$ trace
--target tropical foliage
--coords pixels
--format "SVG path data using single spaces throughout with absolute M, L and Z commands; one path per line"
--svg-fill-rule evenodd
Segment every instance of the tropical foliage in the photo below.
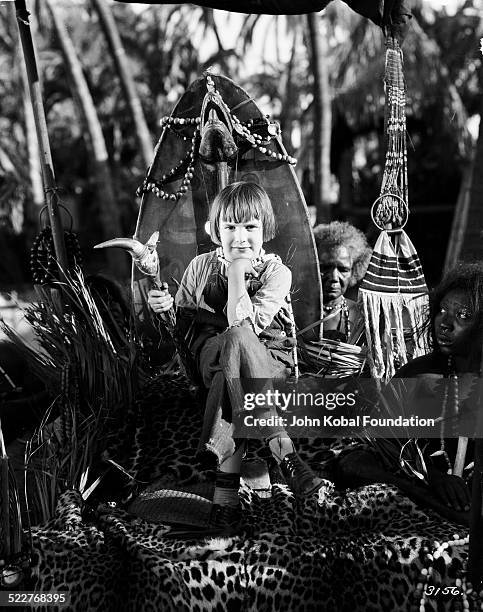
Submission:
M 86 281 L 78 269 L 73 276 L 37 289 L 40 299 L 25 312 L 36 336 L 37 346 L 34 351 L 12 329 L 5 326 L 4 330 L 24 357 L 34 375 L 43 381 L 52 401 L 27 447 L 26 465 L 29 487 L 30 519 L 34 522 L 47 520 L 53 515 L 60 493 L 68 489 L 75 489 L 86 499 L 96 488 L 109 468 L 109 457 L 116 457 L 128 438 L 126 434 L 140 391 L 149 379 L 148 367 L 143 360 L 142 343 L 130 327 L 128 318 L 116 316 L 117 296 L 109 290 L 110 284 L 100 294 L 98 279 L 95 285 Z
M 367 230 L 369 226 L 368 209 L 378 193 L 384 152 L 383 125 L 384 121 L 383 88 L 384 40 L 381 30 L 340 3 L 331 3 L 326 11 L 315 16 L 240 16 L 187 5 L 152 5 L 134 10 L 134 5 L 95 0 L 36 0 L 31 9 L 55 169 L 63 201 L 73 215 L 89 271 L 107 266 L 119 275 L 125 260 L 104 261 L 105 254 L 90 247 L 108 236 L 133 234 L 138 204 L 134 193 L 146 170 L 146 159 L 159 134 L 158 119 L 169 112 L 185 88 L 208 67 L 224 73 L 246 88 L 282 126 L 287 148 L 299 159 L 298 170 L 309 204 L 320 206 L 319 217 L 345 217 Z M 431 281 L 439 276 L 462 172 L 471 156 L 473 144 L 466 129 L 468 117 L 479 112 L 481 54 L 477 46 L 483 30 L 477 0 L 465 0 L 454 16 L 432 9 L 430 3 L 413 2 L 414 16 L 403 46 L 408 93 L 409 176 L 410 202 L 415 222 L 409 227 Z M 38 152 L 25 87 L 13 3 L 0 3 L 0 285 L 7 288 L 20 281 L 28 282 L 28 249 L 38 228 L 40 202 Z M 432 206 L 443 214 L 428 216 Z

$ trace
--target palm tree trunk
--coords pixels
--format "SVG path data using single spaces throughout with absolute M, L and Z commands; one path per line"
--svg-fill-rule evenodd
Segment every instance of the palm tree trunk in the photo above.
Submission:
M 63 229 L 57 204 L 56 184 L 44 108 L 41 89 L 29 20 L 29 13 L 26 7 L 25 0 L 15 0 L 15 5 L 20 38 L 27 74 L 29 92 L 39 147 L 41 153 L 40 160 L 43 181 L 56 256 L 61 272 L 68 269 Z
M 92 164 L 98 197 L 99 207 L 99 215 L 103 231 L 103 238 L 108 239 L 123 235 L 120 219 L 120 213 L 115 201 L 111 174 L 108 161 L 108 155 L 104 137 L 98 116 L 74 46 L 63 21 L 51 0 L 45 0 L 51 15 L 55 31 L 65 62 L 67 71 L 72 83 L 72 93 L 78 109 L 84 123 L 88 137 L 88 142 L 93 154 Z M 123 276 L 128 274 L 127 260 L 124 254 L 115 249 L 108 249 L 106 254 L 109 268 L 118 275 Z
M 94 6 L 97 12 L 100 24 L 107 41 L 117 72 L 122 88 L 130 109 L 136 132 L 143 161 L 145 167 L 148 168 L 152 162 L 153 156 L 153 149 L 151 137 L 145 118 L 140 100 L 136 90 L 134 79 L 126 57 L 125 51 L 119 33 L 115 20 L 109 7 L 104 0 L 92 0 Z
M 282 134 L 285 134 L 285 140 L 286 148 L 293 152 L 292 134 L 294 110 L 295 102 L 294 98 L 293 75 L 296 55 L 298 30 L 296 23 L 292 29 L 292 41 L 290 58 L 285 71 L 282 77 L 282 81 L 280 90 L 283 92 L 283 98 L 284 102 L 280 114 L 280 123 Z
M 26 214 L 30 221 L 38 222 L 38 216 L 41 208 L 45 201 L 42 180 L 42 176 L 40 160 L 40 152 L 37 137 L 35 123 L 35 118 L 29 94 L 29 89 L 27 69 L 24 62 L 21 62 L 18 68 L 23 89 L 23 97 L 22 95 L 25 130 L 25 137 L 28 166 L 28 174 L 30 181 L 30 188 L 32 197 L 33 211 L 31 206 Z M 22 52 L 19 46 L 19 42 L 15 42 L 15 56 L 19 56 Z M 13 5 L 10 5 L 13 24 L 16 20 L 15 9 Z
M 317 211 L 317 223 L 330 221 L 330 150 L 332 123 L 331 96 L 329 89 L 329 81 L 327 51 L 327 44 L 325 32 L 321 34 L 319 27 L 319 15 L 310 12 L 307 16 L 310 48 L 310 65 L 313 78 L 313 126 L 314 192 L 314 199 Z
M 27 173 L 31 197 L 26 198 L 23 203 L 24 213 L 22 232 L 26 240 L 26 244 L 31 244 L 38 230 L 39 222 L 39 214 L 45 202 L 45 197 L 43 188 L 40 158 L 40 152 L 37 137 L 34 112 L 29 94 L 29 87 L 27 69 L 24 62 L 16 62 L 14 68 L 16 75 L 17 83 L 21 82 L 25 136 L 25 150 L 27 157 Z M 16 17 L 15 8 L 13 4 L 7 6 L 10 12 L 7 12 L 8 24 L 12 23 L 16 27 Z M 20 47 L 20 42 L 17 38 L 13 44 L 14 50 L 13 57 L 21 57 L 22 51 Z M 11 31 L 9 26 L 7 32 Z

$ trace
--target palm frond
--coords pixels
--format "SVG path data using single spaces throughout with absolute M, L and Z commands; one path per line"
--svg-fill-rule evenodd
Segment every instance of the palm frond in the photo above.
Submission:
M 60 494 L 67 489 L 77 489 L 86 499 L 98 485 L 106 470 L 101 458 L 103 451 L 121 443 L 126 412 L 134 405 L 140 389 L 150 376 L 143 368 L 139 356 L 141 346 L 133 331 L 126 329 L 101 316 L 97 303 L 87 287 L 81 272 L 77 270 L 63 282 L 37 288 L 41 301 L 28 309 L 25 316 L 32 327 L 41 350 L 34 351 L 11 329 L 3 326 L 8 337 L 14 342 L 29 364 L 33 372 L 43 380 L 53 400 L 29 443 L 27 451 L 27 476 L 36 492 L 33 515 L 36 520 L 44 521 L 51 517 Z

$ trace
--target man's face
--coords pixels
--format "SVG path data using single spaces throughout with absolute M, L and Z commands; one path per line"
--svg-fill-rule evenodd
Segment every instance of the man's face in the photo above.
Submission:
M 436 314 L 434 322 L 435 337 L 441 352 L 446 355 L 465 355 L 469 353 L 469 348 L 474 341 L 474 332 L 476 317 L 473 311 L 467 295 L 464 291 L 454 289 L 448 292 L 441 301 L 439 310 Z
M 350 254 L 348 250 L 345 246 L 339 246 L 325 253 L 322 253 L 320 257 L 320 270 L 322 278 L 323 296 L 324 303 L 328 303 L 334 301 L 346 292 L 349 286 L 352 273 L 352 262 Z

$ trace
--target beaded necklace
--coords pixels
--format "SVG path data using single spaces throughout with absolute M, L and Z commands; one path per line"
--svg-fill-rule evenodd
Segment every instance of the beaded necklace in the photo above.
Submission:
M 415 593 L 415 597 L 420 597 L 419 604 L 419 612 L 425 612 L 428 608 L 429 603 L 428 598 L 435 598 L 443 589 L 443 584 L 439 576 L 440 586 L 438 587 L 431 585 L 426 586 L 425 583 L 429 583 L 434 573 L 433 562 L 442 557 L 449 568 L 451 562 L 451 558 L 448 553 L 448 549 L 457 546 L 467 546 L 469 542 L 469 536 L 462 537 L 456 532 L 451 540 L 441 543 L 437 541 L 433 542 L 434 550 L 432 555 L 426 547 L 426 553 L 427 566 L 421 570 L 420 581 L 417 585 Z M 450 593 L 454 597 L 461 596 L 461 606 L 465 611 L 470 609 L 469 595 L 476 598 L 479 594 L 472 589 L 472 585 L 468 583 L 464 574 L 462 577 L 457 577 L 453 586 L 447 586 L 446 593 Z M 473 609 L 476 609 L 476 601 L 473 601 L 474 605 Z M 434 587 L 429 591 L 430 586 Z
M 341 296 L 341 298 L 336 300 L 332 304 L 323 306 L 324 314 L 329 314 L 337 309 L 341 311 L 341 319 L 338 326 L 339 328 L 343 319 L 344 322 L 345 334 L 345 341 L 348 342 L 351 332 L 351 326 L 349 314 L 349 310 L 347 302 L 344 296 Z
M 441 415 L 440 442 L 440 450 L 432 454 L 432 456 L 443 455 L 447 465 L 447 474 L 453 474 L 453 468 L 445 447 L 445 425 L 447 416 L 450 391 L 450 386 L 452 391 L 454 414 L 458 414 L 459 410 L 459 387 L 458 378 L 451 354 L 448 358 L 447 369 L 449 378 L 451 383 L 445 386 Z
M 333 311 L 337 308 L 342 308 L 343 301 L 345 301 L 345 299 L 342 295 L 341 297 L 334 300 L 331 304 L 325 305 L 323 307 L 324 312 L 329 313 Z
M 428 567 L 421 570 L 421 577 L 415 594 L 420 596 L 420 611 L 426 610 L 429 597 L 436 597 L 441 591 L 444 585 L 432 587 L 431 593 L 424 583 L 429 582 L 433 574 L 433 562 L 442 557 L 448 567 L 451 561 L 448 550 L 455 546 L 467 546 L 469 542 L 469 535 L 462 537 L 458 534 L 454 534 L 453 539 L 442 543 L 435 541 L 433 554 L 427 554 L 425 558 L 429 561 Z M 447 364 L 447 370 L 450 384 L 446 385 L 442 405 L 440 439 L 440 450 L 432 455 L 444 455 L 448 468 L 447 473 L 452 475 L 453 469 L 445 447 L 445 422 L 448 411 L 450 392 L 452 393 L 454 414 L 459 414 L 459 384 L 454 362 L 450 354 Z M 460 595 L 463 610 L 471 609 L 468 600 L 468 595 L 473 594 L 471 584 L 467 583 L 466 576 L 456 577 L 454 587 L 447 587 L 453 595 Z

